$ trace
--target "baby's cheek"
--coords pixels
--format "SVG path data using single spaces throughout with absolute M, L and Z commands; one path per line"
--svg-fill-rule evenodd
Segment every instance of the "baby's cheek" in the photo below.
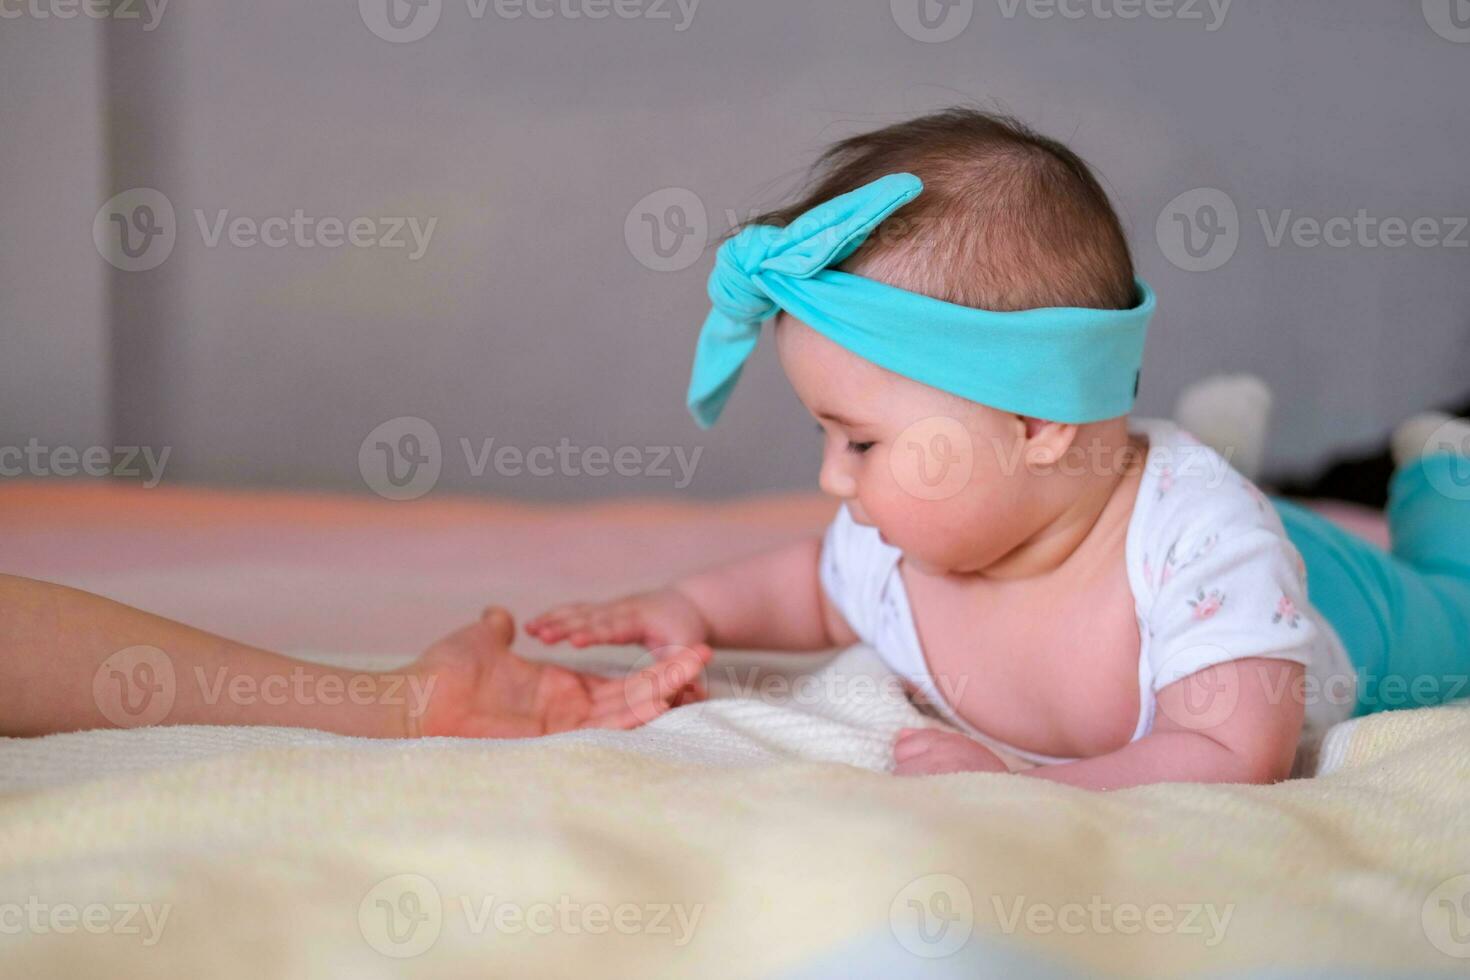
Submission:
M 879 529 L 888 543 L 901 549 L 907 554 L 928 564 L 943 565 L 956 544 L 947 513 L 949 509 L 947 502 L 918 500 L 900 490 L 896 489 L 874 500 L 866 506 L 870 519 Z
M 942 416 L 933 416 L 914 423 L 889 444 L 883 460 L 887 472 L 882 474 L 898 491 L 917 502 L 936 502 L 951 499 L 966 492 L 972 485 L 977 472 L 977 449 L 971 435 L 957 420 Z

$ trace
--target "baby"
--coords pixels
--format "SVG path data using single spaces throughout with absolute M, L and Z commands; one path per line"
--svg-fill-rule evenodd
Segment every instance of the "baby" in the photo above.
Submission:
M 1121 224 L 1089 167 L 1069 149 L 1007 118 L 956 108 L 841 141 L 823 154 L 814 184 L 798 203 L 755 219 L 721 248 L 709 289 L 715 307 L 701 334 L 689 404 L 702 425 L 717 418 L 765 321 L 772 319 L 780 364 L 823 435 L 820 487 L 841 503 L 825 535 L 686 577 L 659 591 L 550 609 L 525 626 L 544 643 L 640 643 L 652 648 L 712 646 L 813 651 L 864 642 L 953 727 L 903 730 L 893 749 L 898 774 L 1007 770 L 1002 754 L 1036 763 L 1023 774 L 1101 790 L 1164 781 L 1272 782 L 1288 777 L 1300 745 L 1352 714 L 1458 697 L 1470 660 L 1470 481 L 1464 477 L 1470 422 L 1418 418 L 1401 431 L 1402 453 L 1388 514 L 1395 550 L 1386 554 L 1289 503 L 1270 500 L 1210 449 L 1169 421 L 1129 418 L 1153 295 L 1137 280 Z

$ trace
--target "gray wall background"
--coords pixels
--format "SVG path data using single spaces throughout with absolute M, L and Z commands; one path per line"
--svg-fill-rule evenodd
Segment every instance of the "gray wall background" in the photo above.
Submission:
M 910 37 L 915 0 L 701 0 L 684 30 L 678 4 L 622 0 L 645 16 L 506 18 L 472 0 L 443 0 L 427 37 L 388 42 L 368 28 L 384 1 L 195 0 L 166 6 L 154 27 L 141 0 L 136 21 L 22 17 L 0 21 L 0 443 L 170 446 L 168 481 L 367 490 L 357 460 L 365 436 L 386 419 L 415 415 L 432 422 L 444 445 L 438 489 L 561 499 L 675 491 L 672 477 L 473 476 L 458 443 L 704 448 L 690 492 L 709 497 L 814 485 L 819 441 L 764 345 L 718 429 L 700 433 L 681 405 L 712 252 L 660 272 L 637 204 L 659 190 L 648 213 L 696 200 L 708 217 L 699 239 L 795 190 L 805 167 L 830 140 L 958 101 L 998 105 L 1072 144 L 1103 173 L 1130 231 L 1140 271 L 1161 294 L 1138 410 L 1166 414 L 1183 384 L 1212 372 L 1250 370 L 1268 379 L 1279 398 L 1269 464 L 1292 468 L 1377 436 L 1409 412 L 1470 390 L 1470 248 L 1270 245 L 1256 213 L 1446 219 L 1470 214 L 1470 1 L 1452 0 L 1235 0 L 1215 30 L 1206 1 L 1175 0 L 1173 17 L 1101 18 L 1130 0 L 1069 0 L 1074 19 L 1039 1 L 976 0 L 965 30 L 940 44 Z M 212 224 L 223 208 L 233 216 L 437 218 L 425 256 L 410 262 L 407 249 L 208 246 L 194 212 Z M 136 186 L 160 190 L 176 210 L 176 246 L 158 268 L 125 273 L 104 262 L 92 239 L 93 217 L 109 196 Z M 1155 226 L 1170 201 L 1200 186 L 1224 191 L 1238 208 L 1238 250 L 1222 268 L 1196 273 L 1172 264 Z

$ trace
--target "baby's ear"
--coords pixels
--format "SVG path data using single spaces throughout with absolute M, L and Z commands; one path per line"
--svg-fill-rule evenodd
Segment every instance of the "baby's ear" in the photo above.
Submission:
M 1079 431 L 1079 425 L 1063 423 L 1021 416 L 1026 431 L 1026 460 L 1033 465 L 1051 466 L 1060 462 L 1075 442 Z

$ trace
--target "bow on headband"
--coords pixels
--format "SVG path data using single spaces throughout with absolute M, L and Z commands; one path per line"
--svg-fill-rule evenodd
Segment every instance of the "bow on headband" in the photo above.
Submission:
M 955 305 L 831 268 L 850 257 L 880 223 L 921 193 L 923 183 L 911 173 L 890 174 L 815 207 L 785 227 L 750 225 L 720 246 L 707 288 L 713 306 L 700 332 L 688 394 L 688 407 L 700 426 L 708 429 L 718 418 L 759 338 L 761 325 L 782 310 L 864 359 L 924 384 L 1005 411 L 1059 422 L 1084 423 L 1126 415 L 1133 406 L 1148 324 L 1157 304 L 1151 288 L 1138 279 L 1139 304 L 1130 310 L 1052 308 L 1000 313 Z

